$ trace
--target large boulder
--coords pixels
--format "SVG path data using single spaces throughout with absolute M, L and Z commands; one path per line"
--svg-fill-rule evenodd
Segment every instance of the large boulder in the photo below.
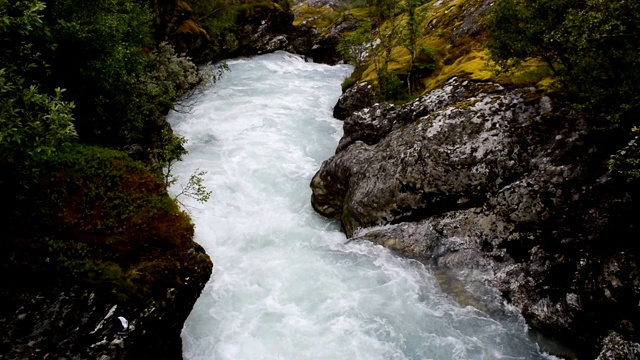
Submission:
M 333 116 L 338 119 L 343 120 L 350 116 L 357 111 L 371 106 L 375 103 L 376 95 L 372 85 L 365 82 L 362 82 L 350 87 L 343 92 L 333 110 Z
M 471 97 L 464 103 L 442 109 L 408 123 L 412 116 L 427 111 L 417 102 L 398 110 L 378 105 L 370 110 L 365 109 L 353 115 L 345 121 L 345 134 L 340 144 L 341 151 L 333 158 L 325 162 L 312 181 L 313 194 L 312 203 L 320 213 L 341 219 L 349 237 L 356 228 L 397 222 L 472 206 L 485 200 L 488 192 L 497 192 L 506 182 L 522 173 L 520 154 L 529 151 L 511 132 L 532 121 L 546 109 L 547 98 L 540 98 L 535 106 L 521 107 L 524 96 L 537 96 L 529 90 L 504 92 L 492 95 L 484 93 Z M 333 193 L 324 187 L 328 183 L 340 183 L 343 192 Z M 341 205 L 329 213 L 323 210 L 324 202 Z M 350 130 L 351 122 L 356 122 L 356 129 Z M 400 116 L 392 118 L 392 113 Z
M 432 262 L 438 266 L 483 269 L 487 282 L 495 287 L 537 327 L 577 348 L 583 356 L 596 357 L 608 330 L 613 330 L 629 341 L 639 341 L 635 329 L 640 320 L 640 273 L 637 265 L 638 245 L 626 240 L 638 238 L 638 230 L 633 218 L 638 210 L 633 198 L 638 196 L 636 189 L 609 173 L 605 165 L 610 152 L 598 129 L 591 128 L 583 115 L 532 88 L 506 89 L 496 84 L 467 82 L 453 79 L 444 87 L 403 106 L 380 104 L 356 112 L 345 120 L 344 133 L 335 156 L 324 162 L 312 180 L 312 205 L 320 214 L 340 220 L 347 236 L 376 242 L 405 255 Z

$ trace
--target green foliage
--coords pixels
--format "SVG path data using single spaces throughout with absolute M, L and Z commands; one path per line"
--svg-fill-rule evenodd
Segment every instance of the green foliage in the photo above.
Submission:
M 561 26 L 569 9 L 584 0 L 500 0 L 495 4 L 487 21 L 486 25 L 491 34 L 491 38 L 487 45 L 491 53 L 491 59 L 504 70 L 508 70 L 519 65 L 523 61 L 532 57 L 540 57 L 554 69 L 562 53 L 562 44 L 557 42 L 553 33 Z
M 210 38 L 222 48 L 230 50 L 235 50 L 239 44 L 233 32 L 235 26 L 242 7 L 235 3 L 227 0 L 190 0 L 189 4 L 199 23 L 203 26 Z
M 341 85 L 341 88 L 343 92 L 345 91 L 357 83 L 357 81 L 358 81 L 356 77 L 352 75 L 348 76 L 350 77 L 345 78 Z
M 179 198 L 183 196 L 194 199 L 200 203 L 204 204 L 210 199 L 212 192 L 207 190 L 206 186 L 203 184 L 204 178 L 207 172 L 197 169 L 194 173 L 190 175 L 189 179 L 186 185 L 182 186 L 180 191 L 172 198 L 186 209 L 185 204 L 181 202 Z
M 383 100 L 389 99 L 389 95 L 393 92 L 388 88 L 393 85 L 388 82 L 394 80 L 394 77 L 390 74 L 389 67 L 391 63 L 396 60 L 392 58 L 392 52 L 397 43 L 400 27 L 399 15 L 403 11 L 399 0 L 368 0 L 370 21 L 372 25 L 370 33 L 370 43 L 374 44 L 377 39 L 379 43 L 374 50 L 373 61 L 378 79 L 379 93 Z
M 173 174 L 172 169 L 176 162 L 181 161 L 183 157 L 187 152 L 184 146 L 186 143 L 186 139 L 169 131 L 164 130 L 162 135 L 163 137 L 163 146 L 155 152 L 156 158 L 155 170 L 162 174 L 162 178 L 167 188 L 174 185 L 178 182 L 178 178 Z M 183 196 L 191 198 L 201 203 L 206 203 L 210 198 L 212 192 L 207 190 L 203 183 L 206 172 L 197 169 L 190 177 L 186 185 L 182 186 L 180 191 L 172 199 L 186 208 L 184 204 L 178 199 Z
M 492 59 L 504 70 L 509 70 L 532 57 L 538 57 L 544 60 L 556 76 L 557 83 L 568 98 L 577 104 L 578 108 L 591 115 L 594 124 L 609 129 L 612 138 L 616 138 L 614 131 L 622 132 L 638 127 L 640 120 L 640 2 L 633 0 L 501 0 L 495 5 L 486 24 L 492 35 L 488 45 Z M 638 177 L 640 165 L 637 149 L 637 129 L 634 135 L 626 135 L 626 141 L 631 141 L 612 156 L 609 166 L 612 171 L 627 175 L 630 179 Z M 604 119 L 605 124 L 597 122 Z
M 152 45 L 151 39 L 152 17 L 146 3 L 129 0 L 91 0 L 80 2 L 69 0 L 56 0 L 51 2 L 47 12 L 47 18 L 56 47 L 51 57 L 52 71 L 48 82 L 67 89 L 68 95 L 75 103 L 76 126 L 81 138 L 86 141 L 112 145 L 121 145 L 114 139 L 124 139 L 121 130 L 133 124 L 142 127 L 147 115 L 136 106 L 135 84 L 145 71 L 147 59 L 141 50 Z
M 75 137 L 72 114 L 73 104 L 62 100 L 63 89 L 56 88 L 52 96 L 42 92 L 35 78 L 39 69 L 43 67 L 35 42 L 47 37 L 47 33 L 42 21 L 43 2 L 35 1 L 19 1 L 14 3 L 0 2 L 0 42 L 4 50 L 0 55 L 0 159 L 12 159 L 12 161 L 30 161 L 50 156 L 55 150 L 65 145 Z
M 203 77 L 192 62 L 165 44 L 154 45 L 150 36 L 153 25 L 148 2 L 140 0 L 89 0 L 80 2 L 62 0 L 21 0 L 12 2 L 0 0 L 0 164 L 0 216 L 6 225 L 0 244 L 0 278 L 6 281 L 11 273 L 19 272 L 37 283 L 72 284 L 87 282 L 110 291 L 144 294 L 157 280 L 171 283 L 173 279 L 165 279 L 166 270 L 177 266 L 165 261 L 177 261 L 192 244 L 193 227 L 188 217 L 168 194 L 162 168 L 180 159 L 186 152 L 183 139 L 172 134 L 162 118 L 180 98 L 182 107 L 196 101 L 188 96 Z M 118 147 L 134 143 L 144 146 L 146 164 L 134 161 L 126 154 L 106 148 L 83 146 L 79 142 Z M 197 174 L 186 193 L 206 199 L 209 195 Z M 221 73 L 212 72 L 204 77 L 213 82 Z
M 408 0 L 403 2 L 396 0 L 366 0 L 367 18 L 358 30 L 352 34 L 353 38 L 345 38 L 342 44 L 342 52 L 348 59 L 352 59 L 354 54 L 369 53 L 378 82 L 378 95 L 381 100 L 401 101 L 409 99 L 419 88 L 420 79 L 427 75 L 435 69 L 435 57 L 432 51 L 420 45 L 420 39 L 423 35 L 423 23 L 427 14 L 424 0 Z M 396 70 L 392 71 L 391 64 L 399 61 L 393 56 L 395 49 L 399 46 L 404 47 L 409 54 L 408 69 L 405 73 L 400 73 Z
M 62 101 L 61 96 L 63 91 L 57 88 L 54 96 L 39 93 L 37 85 L 24 86 L 25 79 L 7 74 L 6 69 L 0 69 L 0 159 L 11 158 L 15 160 L 27 161 L 49 156 L 59 148 L 69 143 L 76 135 L 72 122 L 72 112 L 73 104 Z
M 493 60 L 504 69 L 510 69 L 530 57 L 539 57 L 545 61 L 556 75 L 558 82 L 570 98 L 579 103 L 586 111 L 607 116 L 614 126 L 625 121 L 635 122 L 640 104 L 640 11 L 640 3 L 633 0 L 501 0 L 495 5 L 486 24 L 492 35 L 488 46 Z
M 423 32 L 421 24 L 425 20 L 427 12 L 425 8 L 419 9 L 425 2 L 422 0 L 406 0 L 404 5 L 407 19 L 405 23 L 401 26 L 399 39 L 400 43 L 410 54 L 409 69 L 409 73 L 407 77 L 408 93 L 411 94 L 415 91 L 413 84 L 414 77 L 418 78 L 422 75 L 414 74 L 415 69 L 423 73 L 428 63 L 424 60 L 417 64 L 416 59 L 420 51 L 426 55 L 430 55 L 433 59 L 433 53 L 429 51 L 425 51 L 418 45 L 418 41 Z M 434 66 L 431 71 L 436 68 Z
M 381 96 L 387 101 L 401 102 L 406 101 L 410 99 L 410 95 L 407 91 L 406 83 L 400 79 L 400 78 L 397 74 L 388 72 L 383 72 L 379 74 L 379 81 L 385 85 L 385 87 L 381 89 Z
M 419 48 L 419 50 L 413 62 L 412 70 L 412 74 L 417 78 L 421 78 L 426 76 L 431 73 L 435 70 L 436 57 L 433 51 L 427 46 L 424 45 Z
M 0 243 L 2 263 L 21 269 L 26 267 L 38 272 L 48 268 L 47 276 L 52 282 L 71 283 L 87 282 L 102 288 L 110 288 L 122 293 L 143 293 L 150 284 L 131 270 L 148 257 L 174 250 L 192 246 L 193 227 L 188 217 L 168 195 L 164 182 L 148 171 L 144 165 L 131 159 L 124 153 L 97 147 L 74 146 L 64 151 L 59 151 L 46 161 L 39 164 L 42 170 L 30 183 L 28 188 L 16 189 L 29 196 L 16 195 L 21 201 L 7 203 L 1 214 L 10 224 L 5 230 L 6 235 Z
M 47 65 L 43 56 L 55 46 L 51 43 L 49 29 L 43 20 L 45 5 L 42 1 L 29 0 L 21 1 L 0 1 L 0 50 L 0 68 L 4 68 L 9 73 L 26 80 L 26 85 L 31 86 L 33 81 L 44 76 Z
M 360 21 L 356 30 L 341 38 L 337 48 L 337 50 L 345 60 L 356 68 L 361 68 L 368 59 L 368 53 L 370 50 L 370 46 L 368 42 L 369 38 L 369 33 L 371 25 L 369 21 Z

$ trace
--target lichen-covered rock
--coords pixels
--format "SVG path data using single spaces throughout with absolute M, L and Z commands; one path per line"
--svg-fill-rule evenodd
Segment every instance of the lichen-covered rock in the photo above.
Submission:
M 333 116 L 338 119 L 343 120 L 350 116 L 357 111 L 372 106 L 375 102 L 375 93 L 373 89 L 373 86 L 365 82 L 362 82 L 354 85 L 346 90 L 340 97 L 333 110 Z
M 333 216 L 341 219 L 349 237 L 356 228 L 397 222 L 416 217 L 469 207 L 485 200 L 487 192 L 498 192 L 506 180 L 517 176 L 521 171 L 518 153 L 526 151 L 509 132 L 533 120 L 541 106 L 519 109 L 524 97 L 532 95 L 529 90 L 504 92 L 500 94 L 478 94 L 457 107 L 448 107 L 432 113 L 391 132 L 395 122 L 405 123 L 415 115 L 428 111 L 412 102 L 406 109 L 396 110 L 399 118 L 391 117 L 392 108 L 379 105 L 371 109 L 358 112 L 345 121 L 345 134 L 339 146 L 343 151 L 325 163 L 313 179 L 314 196 L 312 201 L 318 209 L 322 205 L 315 194 L 320 191 L 325 199 L 330 193 L 316 185 L 329 182 L 323 179 L 328 176 L 334 177 L 348 192 L 337 194 L 343 206 Z M 349 130 L 353 121 L 357 130 Z
M 603 342 L 604 345 L 601 352 L 596 360 L 617 360 L 621 359 L 630 360 L 635 360 L 640 359 L 640 344 L 633 342 L 626 341 L 623 337 L 616 333 L 611 333 Z
M 638 196 L 636 189 L 609 174 L 604 164 L 608 155 L 597 129 L 590 128 L 583 116 L 533 89 L 505 89 L 496 84 L 464 82 L 452 78 L 447 85 L 403 106 L 380 104 L 356 112 L 345 120 L 344 133 L 335 156 L 324 162 L 311 182 L 313 207 L 321 214 L 340 220 L 347 235 L 376 242 L 402 254 L 432 262 L 438 266 L 481 269 L 487 283 L 495 287 L 537 327 L 577 348 L 581 355 L 594 358 L 599 351 L 599 341 L 607 330 L 614 330 L 630 341 L 638 341 L 637 327 L 640 320 L 640 273 L 636 262 L 639 246 L 626 240 L 638 238 L 638 229 L 633 218 L 638 209 L 633 199 Z
M 457 78 L 453 78 L 445 86 L 417 99 L 410 103 L 400 107 L 396 107 L 387 103 L 373 105 L 375 94 L 371 85 L 360 83 L 349 89 L 342 95 L 334 109 L 334 117 L 341 118 L 335 115 L 349 114 L 344 123 L 344 134 L 337 148 L 338 153 L 357 140 L 362 141 L 369 145 L 375 144 L 387 135 L 392 129 L 401 127 L 421 117 L 480 93 L 489 93 L 503 89 L 498 84 L 483 84 L 466 82 L 464 86 L 459 86 Z

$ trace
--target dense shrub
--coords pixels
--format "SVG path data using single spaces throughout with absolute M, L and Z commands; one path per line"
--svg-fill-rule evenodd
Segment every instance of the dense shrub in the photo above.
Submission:
M 0 272 L 17 270 L 42 275 L 42 269 L 48 269 L 46 277 L 54 284 L 67 282 L 76 283 L 88 282 L 101 287 L 108 286 L 124 293 L 132 292 L 141 275 L 131 271 L 151 256 L 190 246 L 193 234 L 193 227 L 188 217 L 168 195 L 163 181 L 148 171 L 141 163 L 133 161 L 124 153 L 97 147 L 74 146 L 65 151 L 57 152 L 49 161 L 41 164 L 43 171 L 23 190 L 28 196 L 22 196 L 20 201 L 2 209 L 2 218 L 10 220 L 1 243 L 3 268 Z
M 492 60 L 506 70 L 531 57 L 541 57 L 555 73 L 559 83 L 568 96 L 590 112 L 605 115 L 613 126 L 630 121 L 636 121 L 640 105 L 640 22 L 640 3 L 633 0 L 501 0 L 496 3 L 487 22 L 487 26 L 491 33 L 491 39 L 488 44 Z
M 608 168 L 630 179 L 640 179 L 640 156 L 636 147 L 637 133 L 631 133 L 640 123 L 640 2 L 633 0 L 500 0 L 495 5 L 486 24 L 491 33 L 491 38 L 488 44 L 492 59 L 504 70 L 510 70 L 529 58 L 536 57 L 543 59 L 554 73 L 561 92 L 581 110 L 590 115 L 594 125 L 605 130 L 600 145 L 615 151 Z
M 19 1 L 14 3 L 0 2 L 0 46 L 3 50 L 0 54 L 0 161 L 27 162 L 35 158 L 39 159 L 49 156 L 58 148 L 66 144 L 75 137 L 75 130 L 72 123 L 72 114 L 73 104 L 62 100 L 63 90 L 58 88 L 50 95 L 42 92 L 38 80 L 44 66 L 38 47 L 47 37 L 47 32 L 42 20 L 43 3 L 35 1 Z
M 153 24 L 147 0 L 90 0 L 79 2 L 67 0 L 21 0 L 12 2 L 0 0 L 0 172 L 0 217 L 4 234 L 0 239 L 0 278 L 3 287 L 73 284 L 88 282 L 109 292 L 141 295 L 157 281 L 172 281 L 163 278 L 162 269 L 169 266 L 165 261 L 176 261 L 192 243 L 193 228 L 188 217 L 168 194 L 161 169 L 185 154 L 182 140 L 171 133 L 163 118 L 175 102 L 201 81 L 201 75 L 187 57 L 177 55 L 168 44 L 154 45 L 150 36 Z M 146 151 L 154 161 L 136 162 L 127 154 L 106 148 L 81 145 L 86 143 L 118 147 L 135 142 L 148 147 Z M 17 272 L 23 275 L 18 279 L 10 275 Z M 174 260 L 166 254 L 176 253 Z

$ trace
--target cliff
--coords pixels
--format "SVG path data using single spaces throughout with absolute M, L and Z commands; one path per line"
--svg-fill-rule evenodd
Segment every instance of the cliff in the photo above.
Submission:
M 319 213 L 340 220 L 348 237 L 355 241 L 368 240 L 390 248 L 404 255 L 425 261 L 436 267 L 477 270 L 485 281 L 499 289 L 508 301 L 520 309 L 531 325 L 576 349 L 581 357 L 594 358 L 604 346 L 601 359 L 623 357 L 607 357 L 606 352 L 625 354 L 624 358 L 638 357 L 638 335 L 635 329 L 640 319 L 637 258 L 638 246 L 631 240 L 639 237 L 634 218 L 638 211 L 637 188 L 607 171 L 606 160 L 612 151 L 602 139 L 605 133 L 589 125 L 586 117 L 558 99 L 531 88 L 506 88 L 496 83 L 463 80 L 453 77 L 442 87 L 401 106 L 378 104 L 355 112 L 345 119 L 344 133 L 335 155 L 323 163 L 311 182 L 313 206 Z M 612 339 L 620 346 L 611 352 Z M 360 96 L 351 91 L 343 96 Z M 360 86 L 366 97 L 367 86 Z

